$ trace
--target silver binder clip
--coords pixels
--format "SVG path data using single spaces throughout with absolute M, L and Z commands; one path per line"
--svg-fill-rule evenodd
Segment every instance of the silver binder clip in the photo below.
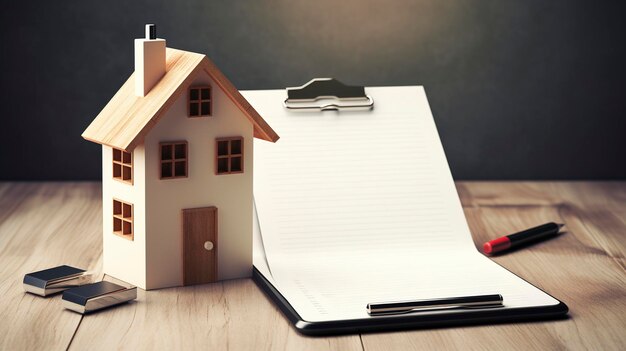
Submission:
M 366 94 L 363 86 L 349 86 L 344 84 L 333 78 L 315 78 L 300 87 L 286 87 L 287 97 L 283 103 L 285 108 L 295 110 L 322 110 L 365 109 L 372 109 L 374 104 L 374 100 Z M 333 100 L 328 104 L 322 100 Z

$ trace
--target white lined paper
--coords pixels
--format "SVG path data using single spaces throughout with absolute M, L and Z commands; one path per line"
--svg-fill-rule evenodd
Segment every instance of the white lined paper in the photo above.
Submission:
M 285 92 L 281 90 L 241 92 L 282 138 L 275 144 L 255 140 L 254 191 L 260 233 L 265 251 L 255 250 L 255 265 L 287 299 L 302 318 L 311 321 L 368 318 L 365 307 L 370 302 L 444 297 L 496 293 L 502 294 L 508 307 L 535 306 L 557 304 L 556 300 L 484 257 L 475 249 L 426 98 L 423 87 L 392 87 L 388 88 L 365 88 L 375 99 L 374 111 L 309 113 L 287 111 L 281 105 Z

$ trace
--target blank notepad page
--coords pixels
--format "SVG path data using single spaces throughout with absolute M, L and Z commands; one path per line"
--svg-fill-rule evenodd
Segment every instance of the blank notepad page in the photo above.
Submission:
M 503 295 L 505 307 L 519 307 L 555 305 L 559 302 L 478 253 L 473 243 L 423 88 L 419 87 L 388 87 L 384 88 L 366 88 L 366 92 L 374 98 L 375 106 L 373 111 L 290 112 L 283 107 L 284 90 L 242 92 L 246 98 L 281 137 L 276 143 L 254 140 L 254 191 L 258 225 L 264 248 L 265 261 L 255 255 L 255 264 L 307 322 L 368 318 L 365 307 L 370 302 L 422 299 L 498 293 Z

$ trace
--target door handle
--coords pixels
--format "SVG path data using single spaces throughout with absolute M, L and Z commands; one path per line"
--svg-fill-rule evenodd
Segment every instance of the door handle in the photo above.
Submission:
M 212 251 L 214 247 L 214 246 L 213 242 L 209 241 L 206 241 L 204 244 L 204 248 L 208 251 Z

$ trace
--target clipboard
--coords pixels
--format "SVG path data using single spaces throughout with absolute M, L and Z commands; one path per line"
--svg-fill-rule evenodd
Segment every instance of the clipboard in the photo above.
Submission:
M 368 319 L 333 320 L 318 322 L 309 322 L 304 320 L 291 305 L 287 299 L 275 288 L 255 266 L 253 270 L 253 280 L 281 311 L 297 331 L 305 335 L 314 336 L 340 335 L 375 332 L 408 330 L 413 329 L 464 326 L 540 320 L 561 319 L 566 317 L 569 308 L 561 301 L 556 305 L 548 307 L 535 307 L 508 309 L 504 312 L 500 310 L 479 310 L 467 313 L 451 312 L 437 315 L 419 314 L 393 315 Z
M 282 137 L 277 144 L 255 143 L 254 185 L 255 199 L 254 260 L 253 280 L 273 301 L 299 332 L 308 335 L 323 335 L 559 318 L 569 311 L 565 304 L 480 254 L 474 247 L 433 120 L 423 87 L 349 87 L 331 79 L 316 79 L 300 87 L 283 90 L 241 92 L 244 96 Z M 498 308 L 423 311 L 396 315 L 372 316 L 365 313 L 366 303 L 413 298 L 435 298 L 486 293 L 503 293 L 505 306 Z M 432 256 L 423 248 L 429 245 L 440 252 Z M 493 277 L 493 281 L 480 281 L 481 273 Z M 444 239 L 452 242 L 440 244 Z

